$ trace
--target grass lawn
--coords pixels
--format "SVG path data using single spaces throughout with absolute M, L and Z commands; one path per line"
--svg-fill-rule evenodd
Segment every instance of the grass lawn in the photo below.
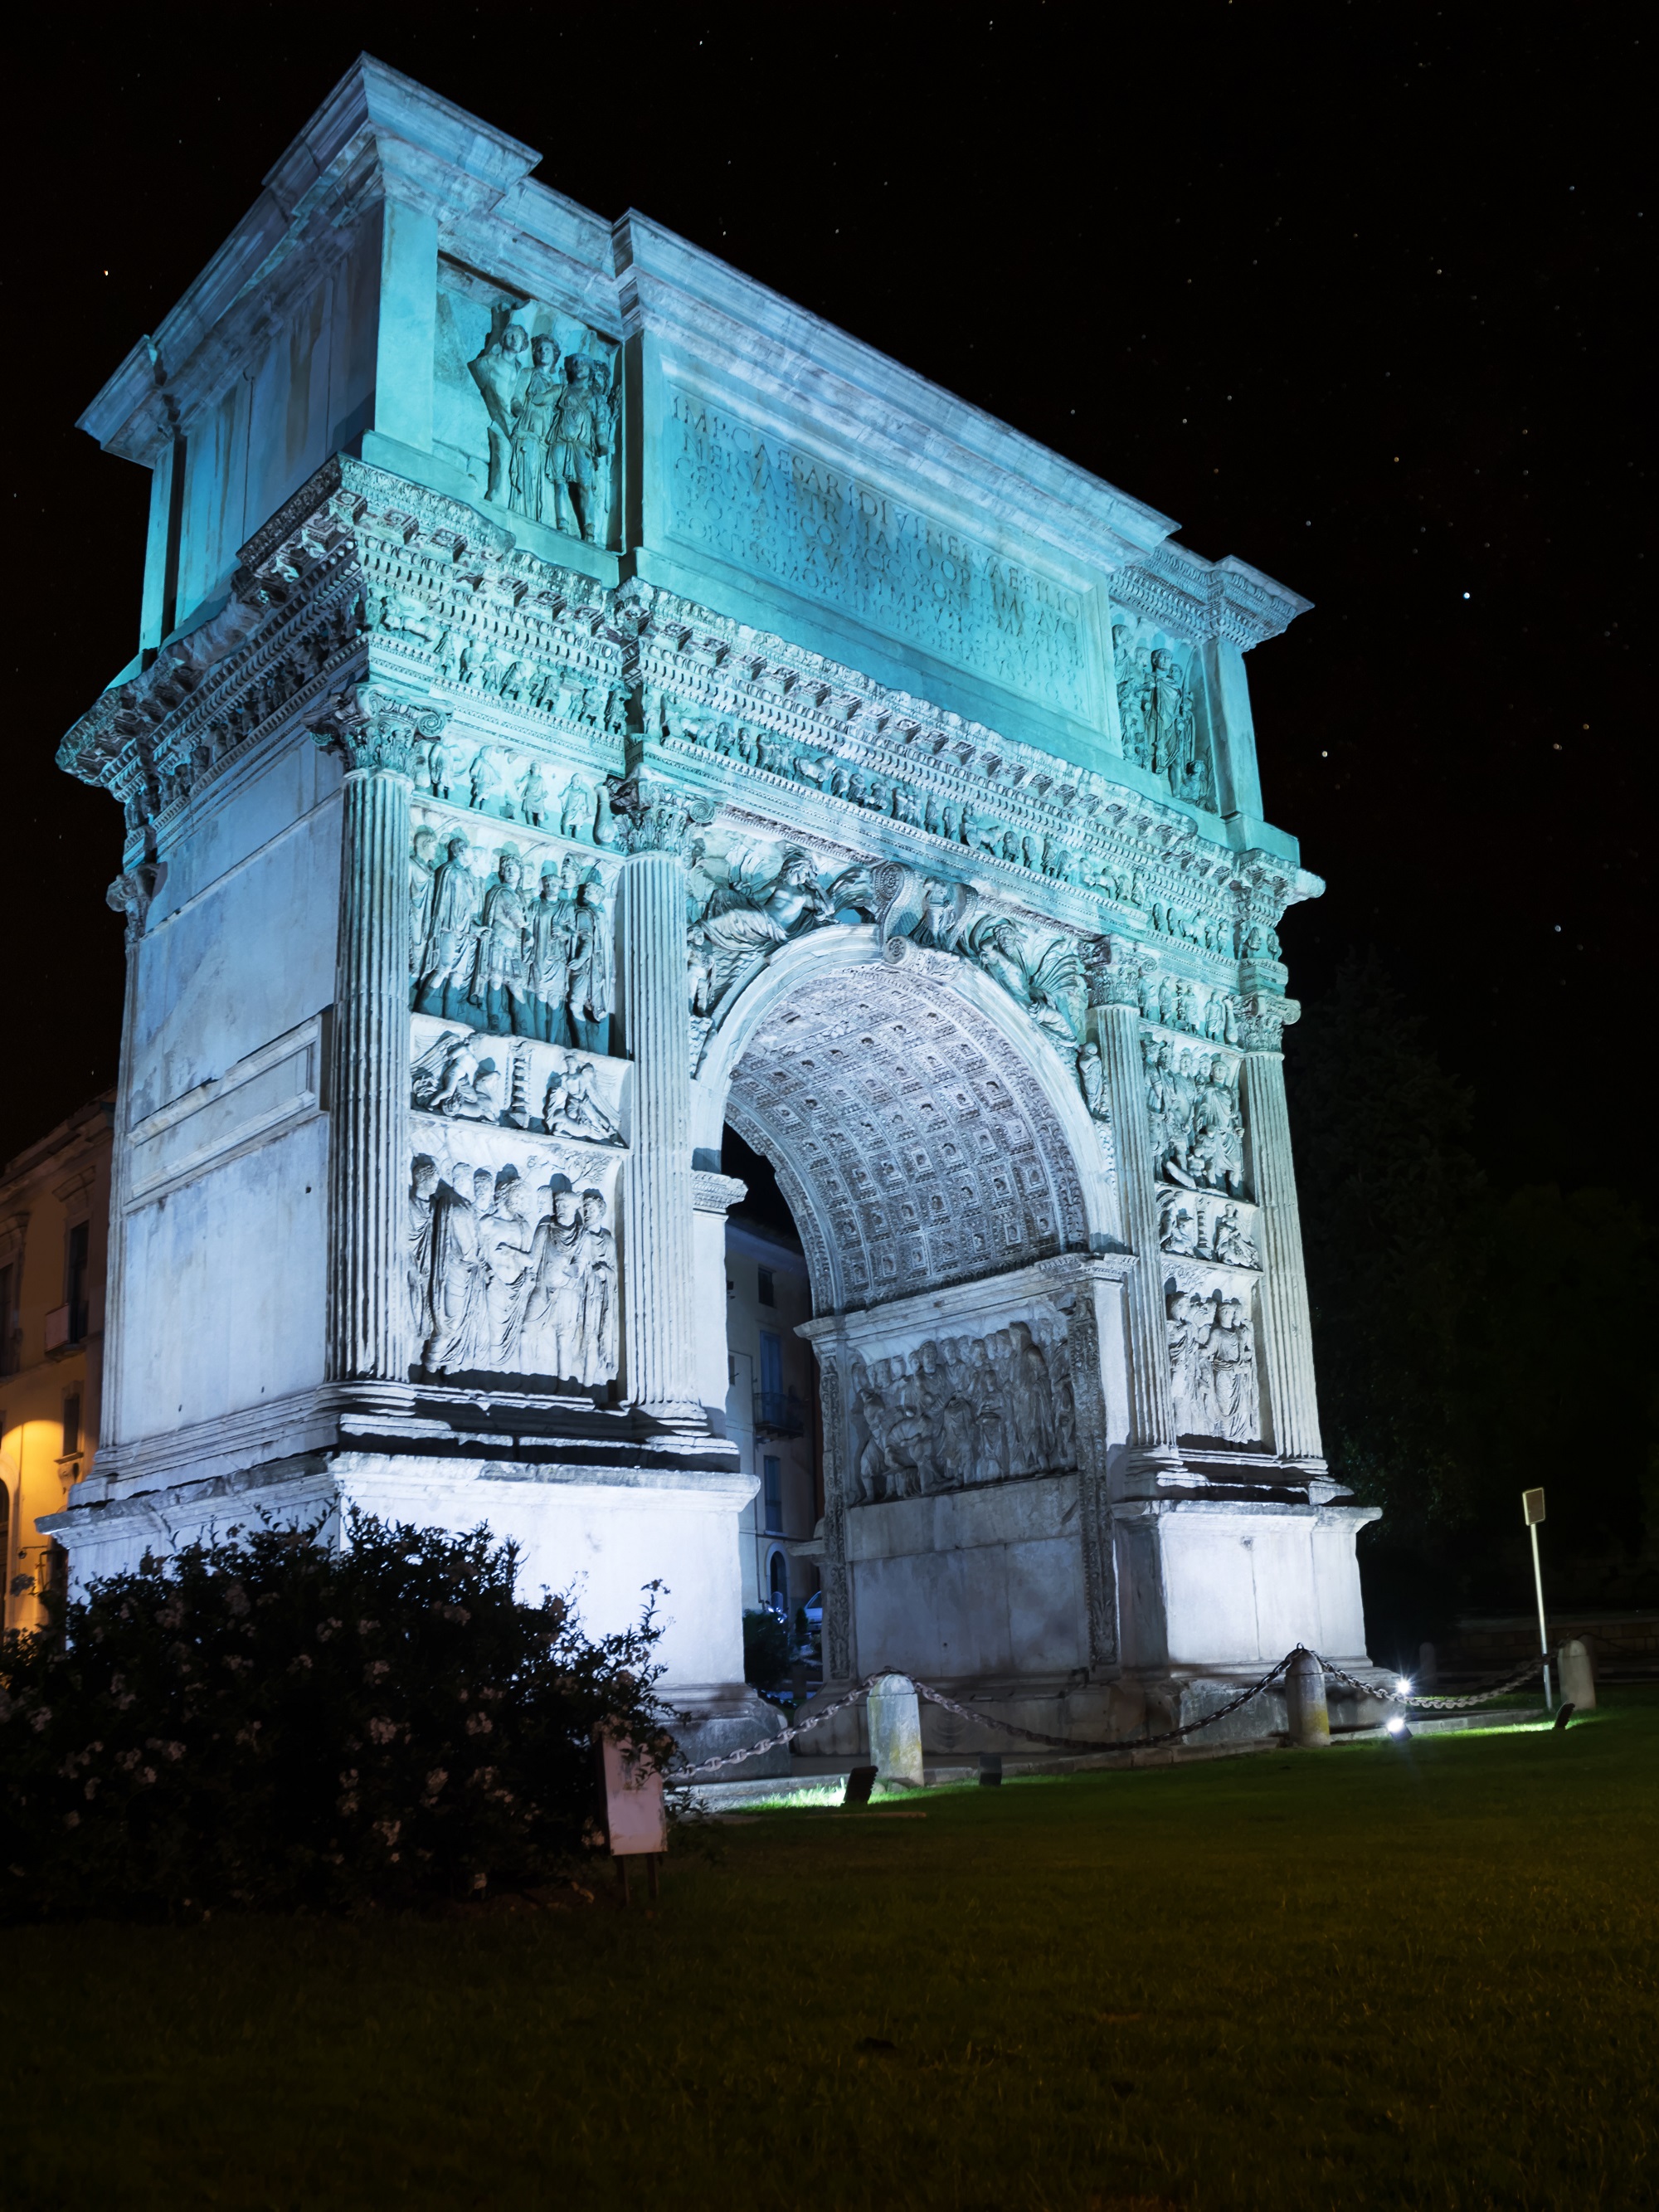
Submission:
M 866 2207 L 1632 2207 L 1659 2201 L 1659 1692 L 1627 1689 L 1567 1733 L 1480 1734 L 927 1794 L 924 1819 L 782 1810 L 721 1826 L 677 1848 L 654 1913 L 613 1899 L 446 1921 L 230 1923 L 169 1930 L 92 1926 L 5 1931 L 7 2051 L 0 2201 L 9 2206 Z

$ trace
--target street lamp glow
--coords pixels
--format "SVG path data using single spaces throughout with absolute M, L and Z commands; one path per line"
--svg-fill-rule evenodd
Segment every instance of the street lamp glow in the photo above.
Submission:
M 1411 1695 L 1413 1686 L 1411 1678 L 1402 1675 L 1397 1677 L 1395 1687 L 1396 1694 L 1402 1697 Z

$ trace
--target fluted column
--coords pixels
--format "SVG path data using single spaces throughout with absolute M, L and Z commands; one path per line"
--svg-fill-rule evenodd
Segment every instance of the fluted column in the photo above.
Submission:
M 644 785 L 635 777 L 618 789 L 614 802 L 629 854 L 621 872 L 617 904 L 622 1045 L 634 1063 L 631 1148 L 623 1178 L 622 1254 L 627 1395 L 648 1417 L 672 1421 L 702 1420 L 696 1361 L 694 1191 L 690 1137 L 690 1036 L 685 960 L 686 890 L 684 854 L 692 817 L 687 803 L 665 786 Z
M 126 1200 L 130 1182 L 129 1141 L 132 1040 L 140 950 L 149 907 L 161 878 L 161 866 L 145 863 L 126 872 L 110 884 L 106 894 L 107 905 L 125 916 L 125 983 L 115 1106 L 106 1269 L 100 1392 L 95 1413 L 100 1457 L 120 1441 L 124 1321 L 123 1287 L 126 1252 Z
M 313 734 L 345 758 L 342 866 L 331 1091 L 327 1371 L 332 1380 L 392 1380 L 407 1376 L 410 1351 L 405 1340 L 405 1182 L 410 1076 L 407 876 L 415 738 L 435 733 L 443 719 L 367 686 L 360 688 Z
M 1173 1467 L 1180 1464 L 1170 1383 L 1161 1249 L 1137 990 L 1139 966 L 1129 947 L 1102 938 L 1087 956 L 1090 1004 L 1109 1098 L 1124 1235 L 1137 1263 L 1128 1278 L 1130 1440 L 1142 1461 Z
M 1245 1001 L 1243 1011 L 1241 1087 L 1248 1146 L 1247 1164 L 1251 1191 L 1258 1206 L 1263 1269 L 1261 1298 L 1264 1363 L 1267 1370 L 1275 1447 L 1283 1458 L 1301 1462 L 1322 1459 L 1311 1343 L 1311 1330 L 1281 1050 L 1283 1026 L 1297 1018 L 1300 1010 L 1294 1000 L 1260 994 Z

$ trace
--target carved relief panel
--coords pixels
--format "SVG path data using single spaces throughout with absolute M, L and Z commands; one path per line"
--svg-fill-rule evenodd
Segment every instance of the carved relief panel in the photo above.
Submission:
M 1064 1325 L 1050 1320 L 1019 1319 L 985 1334 L 928 1336 L 913 1351 L 874 1357 L 854 1353 L 848 1369 L 851 1503 L 869 1504 L 1071 1469 L 1078 1466 L 1077 1409 Z
M 1250 1279 L 1179 1266 L 1165 1278 L 1165 1311 L 1170 1382 L 1179 1435 L 1237 1445 L 1261 1442 L 1262 1429 L 1254 1299 Z
M 425 1376 L 508 1376 L 546 1395 L 578 1391 L 602 1397 L 617 1370 L 617 1157 L 575 1144 L 535 1144 L 515 1132 L 413 1115 L 406 1272 L 411 1363 Z
M 604 868 L 570 844 L 502 836 L 483 823 L 463 823 L 440 810 L 417 810 L 409 862 L 409 968 L 411 1005 L 416 1012 L 498 1036 L 528 1039 L 607 1053 L 614 992 L 611 902 Z M 460 745 L 464 767 L 453 769 L 443 738 L 428 746 L 427 773 L 453 789 L 455 775 L 468 774 L 476 789 L 482 775 L 499 774 L 489 750 Z M 517 788 L 517 808 L 538 827 L 554 811 L 539 767 L 532 761 Z M 592 789 L 576 776 L 585 807 L 594 799 Z
M 599 547 L 615 547 L 620 474 L 620 349 L 615 343 L 555 307 L 526 299 L 447 260 L 440 263 L 434 398 L 434 450 L 466 473 L 477 499 Z
M 1146 620 L 1117 607 L 1113 610 L 1114 673 L 1124 757 L 1161 777 L 1174 794 L 1209 808 L 1215 803 L 1214 781 L 1201 695 L 1202 667 L 1196 647 Z

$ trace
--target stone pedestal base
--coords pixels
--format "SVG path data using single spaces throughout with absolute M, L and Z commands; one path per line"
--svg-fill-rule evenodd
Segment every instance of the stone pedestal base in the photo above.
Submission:
M 1126 1500 L 1114 1506 L 1123 1658 L 1127 1670 L 1138 1674 L 1261 1672 L 1300 1644 L 1347 1668 L 1366 1668 L 1364 1614 L 1355 1545 L 1359 1528 L 1378 1516 L 1381 1509 L 1311 1502 L 1285 1495 L 1249 1494 L 1241 1486 L 1234 1495 Z
M 485 1523 L 496 1539 L 514 1539 L 520 1549 L 520 1590 L 532 1600 L 544 1589 L 570 1596 L 585 1632 L 593 1638 L 637 1624 L 654 1581 L 665 1701 L 690 1713 L 695 1726 L 686 1740 L 729 1749 L 767 1733 L 766 1712 L 744 1683 L 738 1516 L 754 1489 L 751 1477 L 699 1471 L 674 1474 L 661 1468 L 333 1450 L 140 1489 L 112 1485 L 117 1494 L 81 1500 L 54 1520 L 52 1531 L 69 1549 L 73 1583 L 137 1567 L 147 1551 L 160 1556 L 268 1518 L 279 1525 L 319 1527 L 331 1539 L 352 1505 L 385 1519 L 465 1533 Z

